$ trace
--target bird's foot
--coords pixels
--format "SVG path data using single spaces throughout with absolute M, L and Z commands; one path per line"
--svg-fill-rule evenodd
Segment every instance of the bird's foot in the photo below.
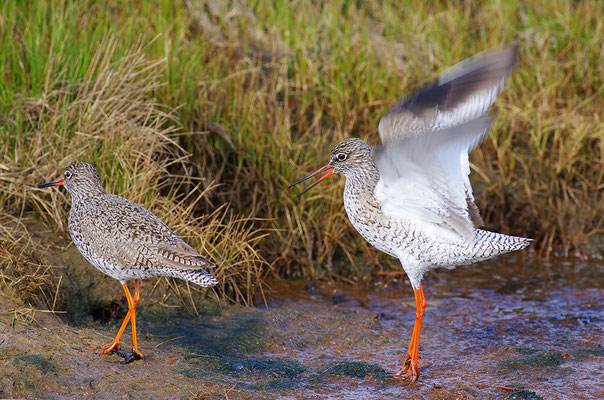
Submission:
M 116 339 L 113 340 L 113 341 L 107 344 L 102 346 L 97 346 L 93 345 L 89 346 L 94 349 L 101 350 L 102 350 L 99 354 L 99 355 L 108 354 L 112 354 L 116 352 L 120 351 L 120 341 Z
M 415 383 L 420 375 L 418 365 L 423 368 L 423 364 L 416 359 L 409 355 L 407 355 L 405 359 L 403 367 L 397 372 L 390 376 L 403 376 L 402 380 L 411 379 L 411 383 Z
M 143 355 L 137 350 L 133 348 L 131 353 L 127 353 L 123 351 L 119 350 L 120 351 L 116 351 L 116 354 L 125 359 L 121 362 L 124 364 L 127 364 L 133 361 L 142 359 Z

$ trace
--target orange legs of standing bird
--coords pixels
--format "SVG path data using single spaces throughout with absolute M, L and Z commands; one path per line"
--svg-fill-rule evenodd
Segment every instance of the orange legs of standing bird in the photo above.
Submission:
M 116 336 L 112 342 L 103 346 L 92 346 L 92 347 L 103 350 L 100 354 L 111 354 L 115 352 L 125 358 L 124 362 L 127 363 L 139 359 L 143 357 L 142 353 L 138 350 L 137 344 L 136 327 L 136 318 L 135 314 L 136 308 L 140 300 L 139 284 L 139 280 L 135 279 L 135 289 L 134 296 L 131 295 L 125 282 L 122 286 L 127 298 L 129 310 Z M 131 320 L 132 334 L 133 350 L 131 354 L 128 354 L 120 351 L 120 341 L 127 325 Z
M 411 378 L 411 383 L 416 382 L 419 377 L 419 369 L 418 365 L 424 367 L 419 361 L 418 347 L 419 349 L 419 340 L 422 321 L 423 316 L 426 305 L 424 294 L 420 283 L 419 289 L 414 291 L 416 307 L 416 318 L 410 343 L 407 354 L 405 358 L 403 367 L 396 373 L 392 376 L 400 376 L 404 374 L 404 379 Z

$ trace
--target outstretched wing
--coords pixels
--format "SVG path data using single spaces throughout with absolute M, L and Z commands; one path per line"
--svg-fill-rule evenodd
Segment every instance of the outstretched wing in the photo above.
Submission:
M 406 137 L 399 140 L 391 141 L 374 149 L 373 155 L 380 174 L 380 179 L 375 189 L 375 196 L 380 201 L 383 213 L 391 216 L 407 218 L 425 227 L 430 226 L 444 228 L 468 240 L 474 240 L 474 229 L 468 209 L 467 194 L 464 183 L 467 176 L 460 159 L 480 143 L 491 124 L 491 118 L 485 116 L 455 126 Z
M 505 78 L 511 73 L 517 57 L 517 46 L 486 51 L 468 59 L 442 72 L 437 80 L 421 89 L 392 107 L 380 121 L 379 132 L 383 145 L 393 141 L 399 141 L 411 136 L 428 134 L 432 132 L 457 126 L 478 118 L 485 113 L 502 89 Z M 465 206 L 475 224 L 480 227 L 483 223 L 473 198 L 469 177 L 470 170 L 467 152 L 459 155 L 463 179 L 461 184 L 465 191 Z

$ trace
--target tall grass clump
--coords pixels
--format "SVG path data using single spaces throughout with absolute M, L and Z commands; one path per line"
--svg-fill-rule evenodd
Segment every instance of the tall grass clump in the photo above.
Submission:
M 61 284 L 61 278 L 48 264 L 44 263 L 41 254 L 46 249 L 42 246 L 34 244 L 26 228 L 19 219 L 0 211 L 0 291 L 11 298 L 17 298 L 22 302 L 31 306 L 45 308 L 54 312 L 57 305 L 59 289 Z M 1 313 L 8 312 L 4 308 Z

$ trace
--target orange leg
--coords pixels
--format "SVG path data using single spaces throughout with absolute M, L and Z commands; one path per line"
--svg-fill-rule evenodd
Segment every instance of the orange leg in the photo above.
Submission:
M 136 332 L 136 318 L 135 314 L 136 308 L 140 300 L 139 283 L 138 278 L 135 282 L 135 290 L 134 297 L 132 297 L 126 284 L 122 285 L 128 301 L 129 310 L 114 340 L 108 344 L 101 346 L 92 346 L 95 348 L 104 350 L 99 354 L 110 354 L 114 352 L 120 353 L 120 341 L 128 322 L 132 321 L 133 355 L 123 355 L 127 362 L 143 357 L 142 353 L 138 350 Z
M 135 290 L 134 297 L 129 299 L 129 308 L 132 301 L 132 312 L 131 321 L 132 333 L 133 351 L 139 358 L 143 357 L 142 353 L 138 350 L 137 342 L 136 325 L 136 321 L 135 312 L 136 308 L 140 301 L 139 282 L 138 278 L 135 281 Z
M 419 360 L 419 353 L 418 355 L 420 333 L 421 329 L 422 320 L 426 304 L 422 286 L 420 284 L 419 289 L 414 291 L 416 306 L 416 317 L 412 335 L 407 354 L 405 358 L 403 367 L 396 373 L 392 376 L 400 376 L 404 374 L 404 379 L 411 378 L 411 383 L 416 382 L 419 377 L 419 366 L 423 366 Z

